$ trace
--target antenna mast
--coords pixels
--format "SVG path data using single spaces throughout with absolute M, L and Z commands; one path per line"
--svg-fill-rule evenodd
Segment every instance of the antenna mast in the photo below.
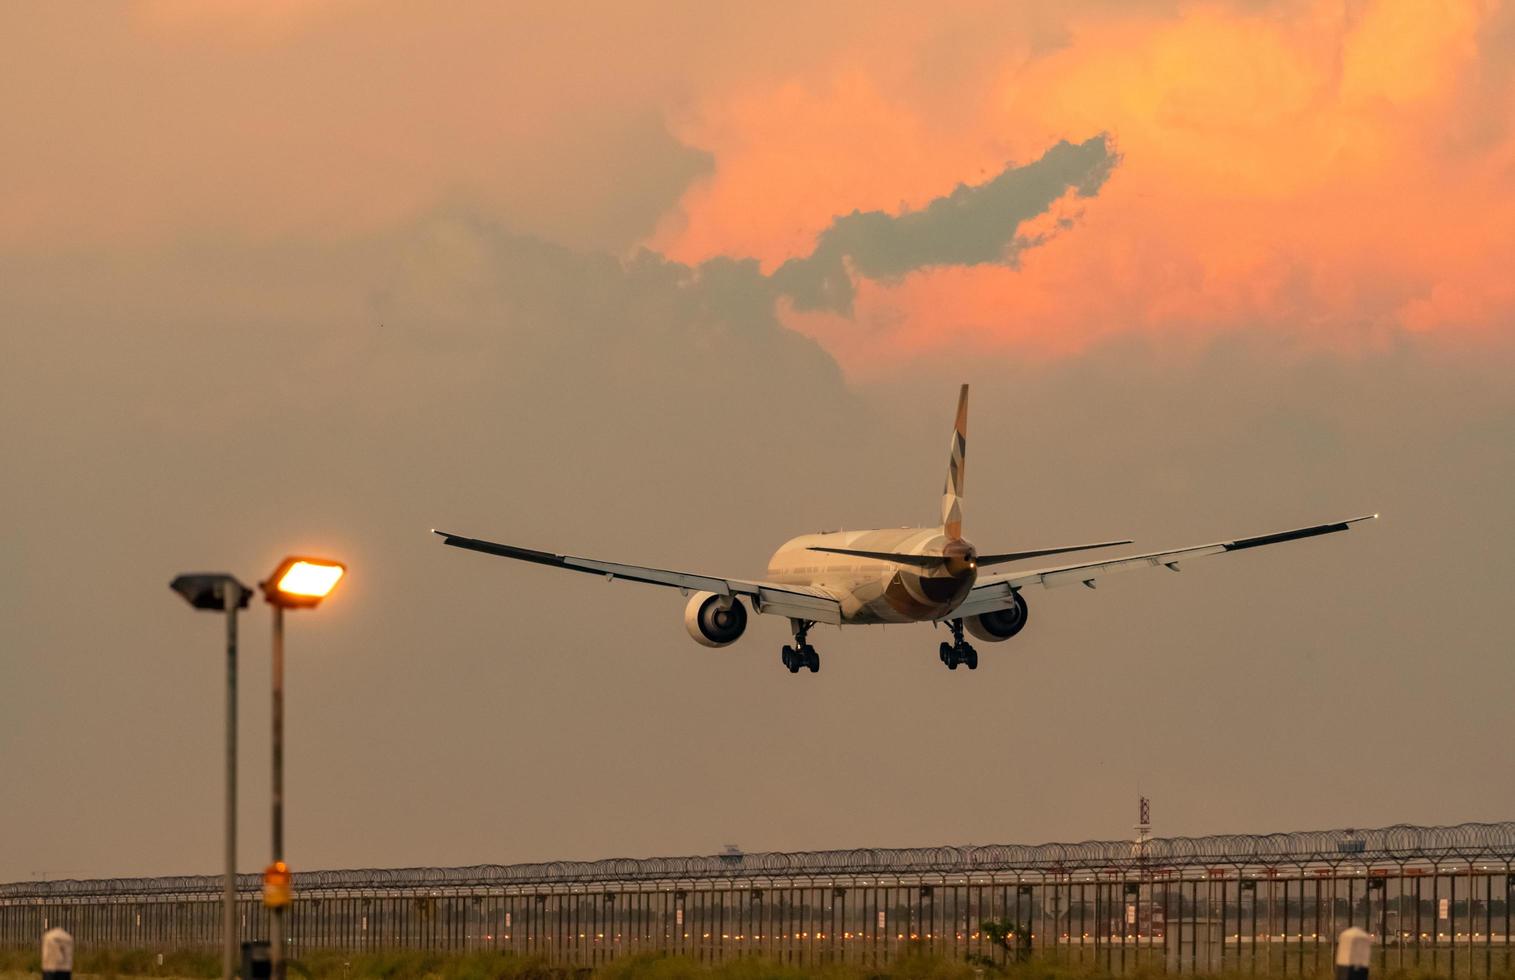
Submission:
M 1135 827 L 1136 837 L 1133 843 L 1133 856 L 1144 862 L 1148 854 L 1148 847 L 1152 837 L 1152 829 L 1150 811 L 1150 800 L 1142 795 L 1139 799 L 1139 822 Z

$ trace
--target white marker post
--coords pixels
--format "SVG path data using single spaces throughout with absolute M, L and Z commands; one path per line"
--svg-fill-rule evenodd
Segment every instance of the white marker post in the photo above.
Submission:
M 72 936 L 60 926 L 54 926 L 46 931 L 42 938 L 41 962 L 43 980 L 71 980 L 72 974 L 74 943 Z
M 1339 937 L 1335 961 L 1334 980 L 1368 980 L 1372 953 L 1372 940 L 1369 933 L 1359 927 L 1351 927 L 1342 932 Z

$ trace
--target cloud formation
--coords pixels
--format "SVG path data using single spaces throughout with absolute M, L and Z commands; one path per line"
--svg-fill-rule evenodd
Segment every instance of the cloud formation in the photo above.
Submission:
M 808 256 L 787 261 L 772 274 L 776 287 L 793 300 L 796 310 L 824 310 L 851 315 L 854 296 L 853 273 L 872 280 L 896 281 L 911 272 L 943 266 L 999 264 L 1014 268 L 1022 251 L 1046 241 L 1048 234 L 1020 235 L 1023 224 L 1045 213 L 1069 191 L 1081 198 L 1095 196 L 1119 160 L 1104 133 L 1076 145 L 1062 140 L 1033 162 L 1020 167 L 1009 166 L 995 178 L 978 185 L 961 184 L 949 194 L 932 200 L 922 208 L 891 215 L 879 210 L 857 211 L 834 219 Z M 1062 218 L 1059 225 L 1071 228 L 1071 219 Z
M 443 22 L 389 0 L 334 4 L 154 1 L 77 18 L 64 11 L 0 10 L 0 31 L 18 41 L 0 69 L 0 104 L 19 152 L 0 157 L 0 244 L 63 248 L 235 233 L 257 237 L 374 234 L 451 204 L 552 242 L 623 255 L 642 245 L 692 267 L 717 256 L 753 256 L 768 273 L 787 264 L 794 307 L 783 321 L 823 343 L 854 376 L 890 374 L 925 353 L 1067 357 L 1120 333 L 1195 342 L 1255 326 L 1347 356 L 1411 331 L 1451 344 L 1508 343 L 1515 317 L 1515 130 L 1515 6 L 1506 1 L 1298 0 L 1006 5 L 970 0 L 930 9 L 842 0 L 834 4 L 696 8 L 671 0 L 574 19 L 551 10 L 462 6 Z M 1048 240 L 1018 263 L 926 265 L 920 275 L 889 274 L 919 258 L 897 247 L 905 226 L 876 215 L 917 216 L 947 187 L 989 183 L 1008 160 L 1033 160 L 1061 140 L 1108 132 L 1125 159 L 1075 234 Z M 1020 232 L 1040 242 L 1063 214 Z
M 945 267 L 901 279 L 861 279 L 847 317 L 824 309 L 796 310 L 785 321 L 822 341 L 855 377 L 889 376 L 923 356 L 1066 357 L 1123 333 L 1201 345 L 1221 333 L 1265 327 L 1286 342 L 1354 357 L 1408 332 L 1430 334 L 1443 344 L 1510 344 L 1515 334 L 1515 183 L 1515 34 L 1512 4 L 1467 0 L 1439 5 L 1387 0 L 1348 5 L 1304 0 L 1292 3 L 1066 4 L 1036 31 L 1002 22 L 971 6 L 943 13 L 938 24 L 838 46 L 829 62 L 802 67 L 782 85 L 753 84 L 711 94 L 678 119 L 678 136 L 715 154 L 717 171 L 685 193 L 682 220 L 659 233 L 658 246 L 686 261 L 736 249 L 775 267 L 808 251 L 820 192 L 866 211 L 935 194 L 946 172 L 974 173 L 995 157 L 1024 159 L 1068 133 L 1109 132 L 1122 150 L 1120 178 L 1103 190 L 1077 230 L 1025 255 L 1018 271 L 994 265 Z M 971 70 L 953 70 L 941 52 L 954 51 Z

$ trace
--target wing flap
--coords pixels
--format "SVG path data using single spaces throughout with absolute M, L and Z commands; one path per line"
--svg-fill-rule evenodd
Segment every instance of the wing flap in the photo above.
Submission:
M 964 618 L 1009 608 L 1014 602 L 1014 591 L 1007 582 L 999 580 L 980 583 L 973 588 L 965 599 L 951 614 L 951 618 Z
M 841 623 L 840 605 L 834 597 L 822 594 L 807 594 L 785 589 L 779 589 L 759 583 L 750 583 L 755 586 L 755 593 L 745 593 L 752 597 L 754 608 L 761 613 L 836 625 Z
M 564 564 L 569 568 L 603 574 L 611 578 L 675 587 L 697 591 L 706 591 L 725 596 L 733 593 L 727 580 L 698 574 L 658 569 L 590 559 L 567 557 Z
M 1227 549 L 1219 545 L 1210 545 L 1118 559 L 1107 562 L 1084 564 L 1014 575 L 1010 579 L 1010 584 L 1016 588 L 1039 584 L 1049 588 L 1072 584 L 1080 584 L 1108 574 L 1147 567 L 1159 567 L 1210 555 L 1224 553 Z

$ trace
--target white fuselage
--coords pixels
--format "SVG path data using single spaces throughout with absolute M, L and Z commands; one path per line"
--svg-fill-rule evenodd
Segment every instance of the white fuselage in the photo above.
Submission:
M 842 622 L 852 624 L 906 623 L 945 619 L 964 600 L 974 583 L 977 572 L 973 548 L 964 541 L 949 539 L 940 527 L 843 531 L 803 535 L 789 540 L 778 549 L 768 563 L 767 577 L 775 583 L 815 587 L 834 595 L 840 603 Z M 817 547 L 928 556 L 938 561 L 922 566 L 876 558 L 816 551 Z

